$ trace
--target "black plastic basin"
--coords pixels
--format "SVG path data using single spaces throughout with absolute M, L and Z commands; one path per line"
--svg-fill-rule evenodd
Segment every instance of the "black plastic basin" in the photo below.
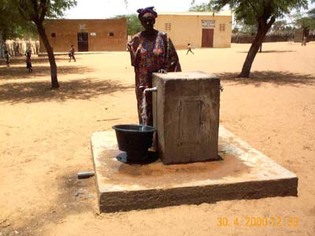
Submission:
M 149 158 L 149 154 L 148 150 L 152 145 L 153 135 L 156 130 L 154 127 L 150 126 L 139 125 L 127 124 L 122 124 L 120 125 L 116 125 L 112 127 L 115 130 L 117 139 L 118 145 L 119 150 L 126 152 L 126 161 L 132 163 L 146 163 L 148 158 Z

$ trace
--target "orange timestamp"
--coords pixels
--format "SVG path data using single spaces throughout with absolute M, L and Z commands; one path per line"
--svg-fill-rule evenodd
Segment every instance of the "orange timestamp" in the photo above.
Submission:
M 232 217 L 220 216 L 221 217 L 217 217 L 217 220 L 216 225 L 220 227 L 235 227 L 239 226 L 250 227 L 298 227 L 300 223 L 300 221 L 299 217 L 293 216 L 250 216 L 240 217 L 236 216 Z

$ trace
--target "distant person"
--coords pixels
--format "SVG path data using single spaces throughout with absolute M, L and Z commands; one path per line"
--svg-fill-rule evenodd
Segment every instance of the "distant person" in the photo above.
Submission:
M 142 107 L 143 92 L 145 88 L 152 88 L 152 72 L 172 72 L 181 71 L 181 68 L 176 50 L 171 40 L 166 33 L 154 29 L 155 20 L 157 17 L 157 13 L 154 9 L 154 7 L 149 7 L 144 9 L 137 9 L 138 17 L 144 29 L 144 30 L 135 34 L 127 45 L 131 58 L 131 63 L 134 67 L 135 75 L 135 88 L 137 103 L 139 123 L 142 124 L 142 111 L 144 110 Z M 146 94 L 147 107 L 146 105 L 146 115 L 147 117 L 146 124 L 151 126 L 153 125 L 152 106 L 152 93 L 150 92 Z
M 19 42 L 18 44 L 17 42 L 15 49 L 15 56 L 20 56 L 21 55 L 20 50 Z
M 306 46 L 307 39 L 308 38 L 304 35 L 302 39 L 302 46 Z
M 74 62 L 76 62 L 75 55 L 74 57 L 75 53 L 74 45 L 71 45 L 69 52 L 68 56 L 69 54 L 69 61 L 70 63 L 72 58 Z
M 189 44 L 188 42 L 186 55 L 188 55 L 189 52 L 193 54 L 194 55 L 193 51 L 192 50 L 190 42 Z
M 5 50 L 4 52 L 4 56 L 5 62 L 8 68 L 10 65 L 10 56 L 8 50 Z
M 29 73 L 31 73 L 33 71 L 32 68 L 31 56 L 32 52 L 30 49 L 27 49 L 25 54 L 26 58 L 26 68 L 27 68 Z

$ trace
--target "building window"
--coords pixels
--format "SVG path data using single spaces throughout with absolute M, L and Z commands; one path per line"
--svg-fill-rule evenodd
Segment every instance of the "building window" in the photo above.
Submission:
M 220 32 L 221 31 L 225 31 L 225 24 L 220 24 L 219 27 Z
M 51 37 L 53 38 L 56 37 L 56 33 L 51 33 Z
M 84 24 L 80 24 L 79 27 L 80 31 L 84 31 L 86 29 L 86 25 Z
M 171 23 L 165 23 L 165 31 L 171 31 Z
M 114 36 L 114 32 L 110 32 L 109 31 L 108 36 L 113 37 Z

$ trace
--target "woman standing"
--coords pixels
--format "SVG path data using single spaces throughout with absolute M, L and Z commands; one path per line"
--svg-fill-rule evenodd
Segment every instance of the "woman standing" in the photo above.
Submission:
M 142 123 L 142 116 L 141 118 L 142 109 L 143 89 L 152 87 L 152 73 L 161 71 L 172 72 L 181 71 L 179 60 L 174 46 L 170 38 L 165 33 L 154 29 L 155 20 L 158 14 L 154 11 L 154 7 L 148 7 L 148 8 L 136 10 L 139 14 L 138 17 L 144 29 L 144 30 L 134 35 L 132 39 L 127 45 L 131 56 L 131 63 L 135 71 L 135 88 L 137 100 L 139 123 Z M 147 121 L 147 125 L 153 125 L 152 108 L 152 93 L 150 92 L 146 94 L 147 107 L 146 109 Z

